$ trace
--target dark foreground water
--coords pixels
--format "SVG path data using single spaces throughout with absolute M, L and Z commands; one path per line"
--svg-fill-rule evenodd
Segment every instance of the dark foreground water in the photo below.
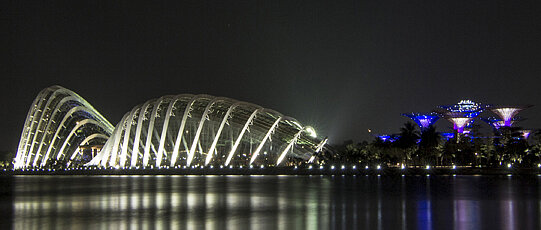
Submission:
M 1 229 L 230 229 L 541 229 L 541 177 L 535 176 L 391 176 L 165 176 L 16 176 L 12 177 L 1 177 L 0 212 Z

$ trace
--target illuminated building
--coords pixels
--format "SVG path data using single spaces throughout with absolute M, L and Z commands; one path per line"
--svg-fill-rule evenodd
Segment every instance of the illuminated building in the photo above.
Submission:
M 421 130 L 422 131 L 429 127 L 431 125 L 435 123 L 439 118 L 437 114 L 435 113 L 422 114 L 420 113 L 412 113 L 408 114 L 401 114 L 411 119 L 418 124 Z
M 485 122 L 489 125 L 495 130 L 497 130 L 504 126 L 504 121 L 498 118 L 494 117 L 481 117 L 480 119 Z M 515 121 L 511 121 L 511 125 L 513 122 Z
M 268 166 L 287 165 L 288 159 L 293 158 L 303 161 L 309 161 L 316 152 L 320 151 L 325 141 L 316 138 L 316 133 L 312 127 L 301 125 L 297 120 L 283 115 L 273 110 L 263 108 L 256 105 L 227 98 L 204 95 L 181 94 L 173 96 L 166 96 L 148 101 L 133 108 L 130 112 L 126 113 L 101 151 L 88 165 L 97 165 L 107 167 L 155 167 L 239 165 L 263 165 Z
M 450 121 L 453 125 L 453 129 L 457 131 L 459 133 L 464 133 L 464 129 L 473 118 L 465 117 L 456 117 L 452 116 L 448 115 L 450 116 L 446 116 L 446 119 Z
M 441 133 L 441 136 L 447 140 L 445 141 L 447 141 L 454 138 L 455 136 L 455 134 L 453 133 Z
M 449 121 L 453 124 L 453 129 L 457 131 L 460 135 L 464 133 L 464 128 L 470 126 L 474 119 L 476 117 L 488 106 L 477 103 L 470 100 L 461 100 L 460 102 L 454 105 L 440 106 L 434 111 Z
M 473 118 L 477 117 L 480 113 L 484 111 L 485 108 L 489 107 L 489 106 L 474 102 L 470 100 L 462 100 L 458 103 L 453 105 L 448 105 L 438 106 L 437 112 L 438 110 L 441 115 L 441 111 L 443 111 L 455 113 L 461 113 L 464 117 Z
M 272 110 L 249 103 L 221 97 L 183 94 L 150 100 L 135 107 L 125 115 L 115 128 L 85 100 L 73 92 L 59 86 L 52 86 L 42 91 L 34 101 L 27 115 L 15 161 L 15 168 L 58 166 L 67 167 L 84 164 L 88 166 L 121 167 L 161 167 L 219 165 L 227 166 L 242 165 L 281 166 L 303 161 L 313 161 L 317 152 L 321 151 L 327 139 L 319 139 L 314 129 L 309 126 L 304 126 L 294 119 Z
M 14 165 L 14 168 L 39 167 L 44 167 L 52 165 L 61 164 L 65 166 L 82 161 L 79 146 L 91 145 L 96 146 L 103 145 L 112 133 L 114 128 L 109 122 L 86 101 L 74 92 L 59 86 L 52 86 L 41 91 L 32 104 L 27 114 L 18 147 Z
M 396 141 L 399 137 L 398 135 L 378 135 L 377 138 L 384 142 L 391 142 L 391 143 Z

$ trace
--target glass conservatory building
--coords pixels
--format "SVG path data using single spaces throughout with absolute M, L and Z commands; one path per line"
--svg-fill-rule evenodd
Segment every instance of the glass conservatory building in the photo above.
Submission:
M 74 163 L 81 163 L 89 161 L 91 156 L 81 154 L 79 146 L 91 145 L 103 145 L 112 133 L 114 128 L 109 122 L 86 101 L 74 92 L 59 86 L 52 86 L 41 91 L 32 104 L 27 114 L 18 147 L 14 165 L 14 168 L 44 167 L 48 166 L 57 165 L 71 166 Z
M 89 166 L 124 168 L 135 168 L 195 166 L 286 166 L 314 160 L 315 154 L 321 150 L 326 140 L 318 139 L 314 129 L 309 126 L 304 126 L 296 120 L 273 110 L 228 98 L 205 95 L 196 95 L 186 94 L 166 96 L 148 101 L 136 106 L 126 114 L 114 128 L 82 98 L 75 96 L 76 102 L 68 103 L 59 99 L 51 99 L 55 90 L 61 90 L 69 95 L 77 95 L 61 87 L 53 86 L 42 91 L 31 107 L 22 134 L 16 159 L 16 168 L 33 167 L 42 167 L 53 164 L 62 164 L 68 166 L 82 162 Z M 92 159 L 85 159 L 79 148 L 93 141 L 104 146 L 99 152 L 92 155 Z M 62 112 L 54 112 L 54 101 L 62 101 L 63 105 L 58 106 Z M 50 152 L 42 150 L 43 146 L 50 148 Z M 52 128 L 41 123 L 53 123 Z M 74 112 L 70 112 L 74 107 L 81 108 Z M 57 135 L 48 135 L 55 132 L 62 133 Z

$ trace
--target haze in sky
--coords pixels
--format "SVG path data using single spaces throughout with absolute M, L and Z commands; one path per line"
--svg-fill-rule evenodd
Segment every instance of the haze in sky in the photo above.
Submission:
M 57 84 L 77 92 L 114 124 L 135 105 L 164 95 L 187 93 L 223 96 L 254 103 L 278 111 L 315 127 L 320 136 L 327 136 L 335 143 L 345 140 L 372 140 L 374 134 L 395 134 L 408 119 L 399 115 L 408 112 L 430 112 L 435 106 L 458 103 L 462 98 L 490 104 L 531 104 L 535 106 L 521 113 L 526 120 L 519 125 L 532 129 L 541 127 L 541 92 L 541 9 L 539 1 L 423 1 L 162 1 L 143 4 L 130 1 L 54 1 L 40 2 L 0 1 L 0 74 L 2 78 L 0 112 L 0 149 L 12 151 L 16 149 L 26 114 L 34 98 L 43 88 Z M 450 131 L 451 124 L 441 118 L 436 124 L 438 131 Z

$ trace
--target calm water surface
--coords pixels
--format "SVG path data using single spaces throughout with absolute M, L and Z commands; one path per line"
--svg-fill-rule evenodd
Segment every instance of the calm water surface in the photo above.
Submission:
M 409 176 L 405 177 L 369 176 L 16 176 L 12 177 L 1 177 L 0 212 L 1 229 L 30 229 L 541 229 L 541 176 Z

